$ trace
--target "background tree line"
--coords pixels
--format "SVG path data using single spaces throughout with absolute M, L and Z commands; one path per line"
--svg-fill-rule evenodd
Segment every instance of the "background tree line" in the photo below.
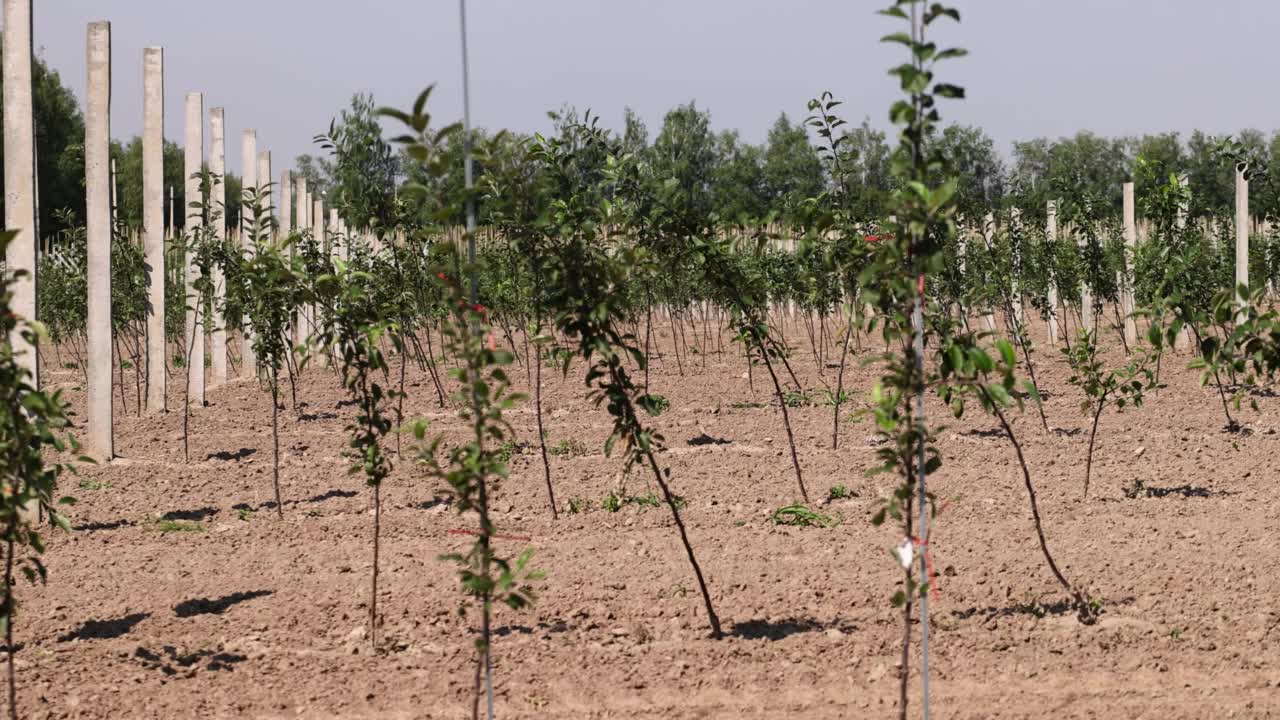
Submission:
M 1122 183 L 1133 178 L 1139 198 L 1153 194 L 1173 176 L 1186 175 L 1192 188 L 1190 218 L 1231 214 L 1234 200 L 1233 163 L 1224 158 L 1221 139 L 1196 129 L 1185 138 L 1174 132 L 1112 138 L 1085 131 L 1063 138 L 1040 138 L 1014 142 L 1007 160 L 984 130 L 975 126 L 949 125 L 933 135 L 961 177 L 959 200 L 962 216 L 975 219 L 989 210 L 1017 205 L 1035 217 L 1050 199 L 1099 203 L 1101 215 L 1119 215 Z M 785 222 L 796 218 L 805 199 L 833 189 L 834 179 L 818 155 L 804 121 L 781 112 L 761 144 L 746 142 L 736 130 L 714 128 L 710 112 L 693 102 L 670 109 L 654 135 L 631 109 L 626 109 L 619 140 L 654 176 L 679 185 L 693 208 L 728 222 L 748 224 L 771 218 Z M 373 97 L 357 93 L 318 139 L 344 143 L 339 165 L 324 151 L 299 156 L 294 165 L 311 190 L 348 213 L 351 220 L 392 217 L 392 212 L 419 214 L 418 220 L 462 224 L 464 218 L 439 215 L 440 203 L 397 204 L 398 188 L 411 181 L 427 186 L 439 197 L 458 197 L 463 191 L 463 139 L 460 132 L 441 132 L 435 151 L 444 171 L 428 178 L 385 140 Z M 46 238 L 84 220 L 83 114 L 75 97 L 54 70 L 38 57 L 33 66 L 34 97 L 41 232 Z M 840 144 L 843 190 L 858 214 L 870 218 L 882 218 L 893 183 L 890 170 L 893 151 L 885 134 L 866 121 L 839 129 L 848 138 Z M 1247 157 L 1256 175 L 1250 189 L 1252 211 L 1257 216 L 1280 217 L 1280 149 L 1280 134 L 1248 129 L 1236 134 L 1234 158 Z M 142 225 L 142 142 L 135 136 L 111 145 L 117 163 L 119 220 L 129 227 Z M 520 165 L 532 135 L 517 132 L 474 130 L 476 178 L 481 185 L 489 168 Z M 177 208 L 185 208 L 182 149 L 175 142 L 165 141 L 165 185 L 174 189 Z M 239 223 L 240 178 L 228 173 L 226 213 L 230 227 Z M 575 115 L 572 106 L 549 114 L 555 123 Z M 481 225 L 492 219 L 483 201 L 477 206 Z M 175 212 L 180 227 L 185 212 Z

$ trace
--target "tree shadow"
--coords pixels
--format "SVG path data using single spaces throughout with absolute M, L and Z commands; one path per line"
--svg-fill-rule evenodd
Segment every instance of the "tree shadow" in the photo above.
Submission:
M 1039 618 L 1069 614 L 1075 611 L 1074 605 L 1071 600 L 1064 599 L 1046 603 L 1042 603 L 1037 600 L 1018 603 L 1003 607 L 988 606 L 984 608 L 974 607 L 962 610 L 952 610 L 952 616 L 957 619 L 981 618 L 984 623 L 999 618 L 1020 615 L 1029 615 Z
M 951 610 L 952 617 L 960 620 L 978 617 L 985 623 L 995 619 L 1020 615 L 1028 615 L 1038 618 L 1071 614 L 1077 612 L 1072 599 L 1061 599 L 1043 603 L 1037 598 L 1021 602 L 1015 602 L 1002 607 L 993 606 L 981 607 L 976 606 L 961 610 Z M 1136 600 L 1132 596 L 1117 599 L 1102 601 L 1101 609 L 1111 606 L 1123 606 L 1130 605 Z
M 339 417 L 336 413 L 324 411 L 320 411 L 312 413 L 301 413 L 297 416 L 299 421 L 308 422 L 323 420 L 337 419 Z
M 1200 486 L 1188 485 L 1173 487 L 1145 487 L 1146 497 L 1161 498 L 1173 495 L 1177 495 L 1187 498 L 1202 498 L 1231 496 L 1239 493 L 1223 490 L 1213 490 Z
M 185 510 L 171 511 L 161 516 L 159 519 L 169 521 L 202 521 L 217 514 L 218 510 L 212 507 L 204 507 L 191 510 Z
M 452 496 L 436 495 L 429 500 L 423 501 L 413 506 L 418 509 L 429 510 L 439 507 L 443 507 L 447 508 L 452 506 L 453 500 Z
M 963 436 L 986 438 L 1002 438 L 1006 436 L 1005 431 L 1000 427 L 987 429 L 973 429 L 962 431 L 959 434 Z
M 283 503 L 286 507 L 304 504 L 313 504 L 336 498 L 349 498 L 358 495 L 358 491 L 333 489 L 308 498 L 293 500 L 287 500 Z M 276 508 L 275 500 L 268 500 L 259 503 L 255 506 L 247 503 L 238 503 L 232 506 L 232 510 L 242 510 L 255 511 Z
M 119 618 L 110 620 L 89 620 L 83 623 L 80 627 L 57 638 L 57 642 L 67 642 L 73 640 L 110 639 L 125 635 L 135 626 L 142 621 L 150 617 L 151 613 L 136 613 Z
M 200 598 L 184 601 L 174 606 L 174 612 L 179 617 L 190 617 L 205 614 L 222 614 L 234 605 L 260 597 L 272 595 L 274 591 L 266 590 L 239 592 L 212 599 Z
M 122 527 L 131 527 L 137 524 L 135 521 L 127 519 L 120 519 L 118 520 L 103 522 L 91 522 L 73 526 L 73 531 L 80 532 L 89 532 L 118 529 Z
M 1083 432 L 1083 428 L 1065 428 L 1055 427 L 1050 430 L 1057 436 L 1074 437 L 1079 435 Z
M 762 640 L 777 641 L 798 634 L 836 629 L 846 633 L 854 631 L 853 624 L 837 621 L 826 622 L 805 618 L 801 619 L 790 618 L 772 622 L 767 620 L 757 619 L 734 623 L 730 635 L 748 640 Z
M 157 653 L 140 646 L 135 651 L 133 655 L 145 668 L 161 670 L 165 675 L 175 675 L 181 672 L 192 673 L 199 669 L 200 662 L 207 661 L 203 667 L 210 671 L 231 671 L 235 665 L 249 659 L 245 655 L 205 649 L 189 653 L 181 652 L 172 646 L 166 645 Z
M 689 446 L 725 445 L 731 444 L 731 440 L 715 437 L 703 432 L 696 436 L 686 441 Z
M 558 620 L 551 623 L 540 621 L 533 626 L 513 624 L 504 625 L 494 628 L 493 633 L 498 636 L 523 635 L 531 635 L 536 632 L 555 633 L 562 633 L 570 631 L 570 626 L 563 621 Z
M 252 448 L 241 448 L 235 452 L 223 451 L 212 453 L 206 456 L 206 460 L 233 461 L 238 461 L 253 455 L 257 453 L 257 450 Z

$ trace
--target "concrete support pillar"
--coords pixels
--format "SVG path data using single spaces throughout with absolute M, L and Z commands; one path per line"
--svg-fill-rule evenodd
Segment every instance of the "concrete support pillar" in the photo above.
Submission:
M 4 0 L 3 11 L 3 117 L 5 228 L 18 233 L 6 248 L 5 256 L 6 268 L 11 273 L 19 271 L 26 274 L 15 281 L 12 286 L 11 310 L 26 321 L 37 320 L 37 258 L 38 242 L 32 72 L 32 0 Z M 9 339 L 18 364 L 30 371 L 33 387 L 40 387 L 40 373 L 37 350 L 18 333 L 14 331 Z
M 1185 231 L 1189 213 L 1189 197 L 1183 197 L 1179 204 L 1175 220 L 1175 227 L 1179 234 Z M 1187 349 L 1191 344 L 1191 336 L 1189 327 L 1184 326 L 1183 330 L 1175 339 L 1175 350 Z M 1189 189 L 1189 176 L 1185 172 L 1178 176 L 1179 188 Z
M 309 202 L 306 177 L 299 175 L 296 181 L 296 219 L 297 231 L 301 234 L 309 229 L 308 214 Z M 295 335 L 294 339 L 295 345 L 300 345 L 305 342 L 311 330 L 311 322 L 310 307 L 304 306 L 298 310 L 295 319 Z
M 1016 323 L 1020 324 L 1024 321 L 1021 275 L 1023 268 L 1021 243 L 1024 236 L 1020 209 L 1015 207 L 1010 210 L 1010 245 L 1012 257 L 1012 268 L 1013 274 L 1011 287 L 1013 309 Z
M 257 148 L 256 129 L 245 129 L 242 133 L 242 154 L 241 158 L 242 180 L 242 190 L 240 220 L 240 242 L 243 251 L 252 252 L 254 241 L 249 230 L 252 210 L 244 201 L 258 187 Z M 252 331 L 249 322 L 245 317 L 242 329 L 242 370 L 244 375 L 252 377 L 256 375 L 257 369 L 256 355 L 252 348 Z
M 983 239 L 989 258 L 992 254 L 995 234 L 995 219 L 993 213 L 987 213 L 984 218 L 983 223 Z M 988 331 L 994 332 L 996 328 L 994 315 L 989 305 L 985 310 L 983 317 L 984 328 Z
M 325 229 L 323 203 L 320 199 L 313 199 L 311 213 L 313 234 L 320 246 L 325 251 L 330 251 L 331 247 L 325 235 Z
M 110 167 L 111 193 L 110 197 L 111 217 L 113 228 L 118 224 L 118 214 L 119 202 L 118 187 L 117 164 L 115 157 L 110 159 Z
M 1136 308 L 1133 287 L 1133 260 L 1136 256 L 1137 229 L 1136 224 L 1135 188 L 1134 182 L 1125 182 L 1123 186 L 1123 217 L 1124 263 L 1120 285 L 1122 302 L 1121 311 L 1124 315 L 1124 328 L 1126 343 L 1131 347 L 1137 344 L 1137 327 L 1134 313 Z
M 112 388 L 113 352 L 111 313 L 111 249 L 112 233 L 110 133 L 111 69 L 111 48 L 110 23 L 103 21 L 89 24 L 87 34 L 87 73 L 84 146 L 86 197 L 87 287 L 87 414 L 85 448 L 87 454 L 101 462 L 114 457 Z
M 328 225 L 333 236 L 331 242 L 331 252 L 333 257 L 340 258 L 345 261 L 348 257 L 345 238 L 339 238 L 341 227 L 337 209 L 330 208 L 329 213 L 329 221 Z
M 143 235 L 147 292 L 146 336 L 147 340 L 147 389 L 146 406 L 149 413 L 163 412 L 166 408 L 167 381 L 166 360 L 165 303 L 166 254 L 165 250 L 163 153 L 164 135 L 164 50 L 158 46 L 144 49 L 143 204 Z M 173 187 L 170 187 L 170 222 L 172 226 Z
M 263 216 L 259 219 L 270 228 L 276 213 L 276 208 L 273 199 L 274 193 L 270 186 L 272 174 L 271 169 L 271 151 L 260 151 L 257 155 L 257 167 L 256 176 L 263 192 L 262 198 Z M 268 241 L 275 233 L 271 232 L 265 236 Z M 251 251 L 256 251 L 256 248 L 251 248 Z
M 1091 332 L 1095 330 L 1092 287 L 1088 284 L 1087 278 L 1082 276 L 1080 288 L 1080 316 L 1082 327 Z M 1083 265 L 1088 248 L 1086 237 L 1084 233 L 1077 231 L 1076 236 L 1077 245 Z
M 312 230 L 322 252 L 327 253 L 332 250 L 325 236 L 323 201 L 315 197 L 312 201 L 311 216 L 313 226 Z M 317 306 L 311 305 L 309 312 L 313 332 L 316 325 L 320 320 L 317 315 Z M 325 353 L 325 367 L 329 366 L 331 354 Z
M 293 201 L 293 189 L 289 170 L 284 170 L 281 174 L 278 189 L 279 196 L 278 209 L 280 217 L 279 232 L 281 237 L 287 237 L 292 231 Z
M 271 242 L 271 222 L 273 215 L 273 204 L 269 187 L 271 175 L 271 159 L 269 150 L 256 153 L 255 166 L 255 187 L 260 187 L 261 193 L 259 197 L 261 213 L 256 219 L 258 226 L 257 237 L 248 237 L 244 239 L 245 251 L 251 254 L 256 253 L 258 242 Z M 252 377 L 256 376 L 258 363 L 255 350 L 252 345 L 253 336 L 250 326 L 246 323 L 244 330 L 243 353 L 243 372 L 245 376 Z M 256 136 L 253 143 L 256 145 Z
M 1235 283 L 1238 296 L 1240 286 L 1249 287 L 1249 236 L 1250 226 L 1249 203 L 1249 182 L 1245 175 L 1247 168 L 1243 162 L 1236 167 L 1235 184 L 1235 232 L 1236 236 L 1235 259 Z M 1242 311 L 1248 299 L 1247 293 L 1243 298 L 1237 297 L 1237 308 Z
M 205 387 L 204 300 L 198 296 L 195 285 L 199 269 L 195 263 L 193 254 L 188 249 L 185 262 L 186 314 L 184 348 L 188 365 L 187 402 L 202 407 L 205 403 Z M 201 184 L 198 175 L 202 169 L 204 156 L 203 115 L 203 95 L 195 92 L 187 94 L 185 106 L 185 137 L 184 158 L 185 200 L 187 205 L 199 202 L 202 198 Z M 198 240 L 203 230 L 203 217 L 198 209 L 187 208 L 184 235 L 188 245 Z
M 225 242 L 227 235 L 226 211 L 229 199 L 226 195 L 225 112 L 221 106 L 209 109 L 210 146 L 208 165 L 212 180 L 209 203 L 214 236 L 218 242 Z M 211 387 L 223 386 L 228 379 L 227 330 L 225 316 L 225 281 L 222 268 L 216 264 L 212 270 L 214 327 L 210 328 L 210 353 L 212 362 Z
M 242 135 L 242 154 L 241 158 L 242 178 L 241 182 L 243 194 L 247 194 L 257 187 L 257 153 L 256 130 L 246 128 Z M 246 230 L 250 215 L 242 209 L 240 216 L 241 220 L 241 241 L 245 242 Z
M 1051 274 L 1049 278 L 1047 295 L 1048 313 L 1048 341 L 1051 346 L 1056 346 L 1059 333 L 1059 324 L 1058 315 L 1059 299 L 1055 279 Z M 1052 254 L 1057 240 L 1057 202 L 1051 199 L 1047 204 L 1046 241 Z

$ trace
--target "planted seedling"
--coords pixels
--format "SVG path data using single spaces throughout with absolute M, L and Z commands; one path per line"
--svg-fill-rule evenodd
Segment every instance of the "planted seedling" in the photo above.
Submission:
M 465 553 L 452 553 L 441 557 L 457 564 L 464 592 L 478 603 L 481 615 L 481 632 L 475 643 L 480 667 L 484 668 L 486 691 L 492 698 L 491 607 L 497 601 L 519 611 L 535 599 L 532 584 L 543 576 L 527 567 L 533 551 L 528 548 L 512 559 L 496 554 L 492 543 L 497 531 L 490 514 L 490 499 L 497 483 L 507 476 L 507 467 L 499 455 L 500 444 L 512 436 L 514 431 L 502 415 L 525 397 L 509 391 L 510 383 L 506 370 L 514 358 L 508 351 L 492 349 L 484 340 L 490 324 L 484 307 L 469 303 L 460 284 L 445 281 L 453 307 L 452 322 L 443 329 L 448 350 L 461 364 L 450 372 L 458 384 L 458 402 L 463 406 L 459 416 L 469 424 L 472 436 L 464 443 L 451 443 L 446 449 L 441 435 L 425 444 L 426 423 L 418 422 L 413 431 L 419 442 L 418 458 L 430 478 L 443 482 L 455 500 L 454 505 L 459 514 L 474 514 L 478 523 L 471 548 Z M 480 688 L 477 682 L 477 704 Z
M 1154 387 L 1154 377 L 1149 367 L 1148 354 L 1142 351 L 1131 357 L 1126 364 L 1118 368 L 1107 368 L 1099 357 L 1095 332 L 1082 329 L 1076 343 L 1070 348 L 1063 350 L 1073 371 L 1067 382 L 1083 390 L 1086 397 L 1081 403 L 1081 411 L 1092 416 L 1087 455 L 1083 497 L 1087 497 L 1091 476 L 1092 461 L 1100 416 L 1109 405 L 1114 405 L 1120 413 L 1128 406 L 1141 407 L 1145 391 Z
M 46 582 L 47 569 L 41 558 L 45 548 L 39 521 L 46 516 L 52 526 L 70 531 L 70 522 L 60 511 L 60 506 L 75 502 L 71 497 L 57 498 L 57 483 L 63 474 L 73 470 L 72 465 L 54 459 L 63 451 L 78 452 L 79 446 L 69 432 L 68 406 L 57 389 L 51 392 L 38 390 L 23 358 L 16 356 L 13 342 L 0 342 L 0 430 L 0 523 L 4 552 L 4 576 L 0 599 L 0 623 L 7 651 L 7 674 L 9 717 L 14 720 L 18 717 L 15 667 L 18 648 L 14 638 L 17 603 L 15 571 L 19 571 L 29 582 Z M 26 277 L 26 272 L 0 271 L 0 338 L 11 338 L 18 334 L 34 349 L 46 337 L 42 325 L 18 316 L 13 310 L 13 282 Z M 19 231 L 13 230 L 0 233 L 0 252 L 4 251 Z

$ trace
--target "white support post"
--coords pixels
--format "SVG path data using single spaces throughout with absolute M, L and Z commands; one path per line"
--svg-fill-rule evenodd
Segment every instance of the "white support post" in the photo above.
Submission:
M 331 252 L 333 257 L 345 260 L 347 259 L 345 240 L 339 237 L 341 227 L 338 212 L 335 208 L 330 208 L 329 213 L 329 221 L 328 225 L 333 236 L 331 243 Z
M 1050 346 L 1056 346 L 1059 333 L 1058 309 L 1059 305 L 1059 298 L 1055 280 L 1050 272 L 1047 295 L 1048 311 L 1048 341 Z M 1050 253 L 1054 252 L 1057 239 L 1057 202 L 1050 199 L 1047 203 L 1046 240 L 1049 246 Z
M 205 310 L 196 290 L 196 273 L 200 271 L 188 247 L 185 262 L 185 294 L 187 303 L 183 352 L 187 354 L 187 403 L 199 406 L 205 405 L 205 356 L 203 315 Z M 203 109 L 203 97 L 200 92 L 187 93 L 185 107 L 185 139 L 184 156 L 185 200 L 187 205 L 202 202 L 202 191 L 199 176 L 204 162 Z M 187 208 L 183 235 L 189 244 L 198 239 L 203 230 L 203 218 L 200 210 Z M 195 310 L 197 305 L 201 306 L 199 316 Z
M 290 171 L 286 169 L 281 174 L 278 189 L 280 200 L 278 204 L 278 209 L 280 216 L 279 233 L 280 237 L 286 237 L 292 232 L 293 218 L 293 188 L 291 182 Z
M 165 314 L 166 254 L 165 250 L 163 153 L 164 135 L 164 50 L 158 46 L 144 49 L 143 207 L 143 232 L 147 291 L 146 326 L 147 348 L 147 412 L 154 413 L 165 411 L 167 390 Z M 172 186 L 170 187 L 170 201 L 172 207 Z
M 1235 226 L 1236 236 L 1235 259 L 1235 288 L 1232 293 L 1237 296 L 1237 318 L 1243 318 L 1245 306 L 1248 301 L 1249 275 L 1249 233 L 1250 227 L 1249 204 L 1249 182 L 1246 176 L 1247 167 L 1243 162 L 1236 167 L 1235 184 Z M 1243 298 L 1239 296 L 1240 286 L 1244 286 L 1246 294 Z
M 1012 265 L 1013 275 L 1011 283 L 1012 301 L 1015 322 L 1020 325 L 1024 320 L 1022 297 L 1022 284 L 1020 276 L 1022 271 L 1021 245 L 1022 233 L 1021 210 L 1015 207 L 1010 210 L 1010 218 Z
M 210 147 L 208 164 L 212 180 L 209 205 L 214 227 L 214 237 L 220 242 L 225 242 L 227 235 L 226 209 L 229 205 L 226 194 L 225 123 L 225 111 L 221 106 L 209 109 Z M 212 316 L 215 320 L 215 325 L 210 331 L 212 367 L 211 387 L 223 386 L 228 380 L 227 327 L 225 313 L 225 281 L 221 267 L 215 264 L 212 271 L 213 301 Z
M 988 255 L 991 256 L 993 248 L 995 229 L 995 219 L 993 213 L 987 213 L 984 218 L 983 225 L 983 239 Z M 996 328 L 994 315 L 990 306 L 986 306 L 983 318 L 984 327 L 987 331 L 994 332 Z
M 112 385 L 113 353 L 111 311 L 112 177 L 110 151 L 111 49 L 110 22 L 101 21 L 88 24 L 86 49 L 87 71 L 84 150 L 86 194 L 87 298 L 87 415 L 85 451 L 99 462 L 114 458 Z
M 18 233 L 5 249 L 6 270 L 11 273 L 20 271 L 26 274 L 12 283 L 11 311 L 26 321 L 37 320 L 37 264 L 38 240 L 32 70 L 32 0 L 3 0 L 3 134 L 4 156 L 4 228 Z M 19 331 L 14 331 L 9 338 L 17 363 L 30 372 L 33 387 L 40 388 L 40 369 L 37 348 L 26 341 Z
M 1080 314 L 1081 328 L 1094 333 L 1094 303 L 1092 289 L 1089 284 L 1088 278 L 1082 275 L 1080 279 Z M 1076 229 L 1076 243 L 1082 262 L 1080 267 L 1084 268 L 1088 246 L 1085 234 Z
M 308 211 L 309 203 L 306 178 L 300 174 L 296 180 L 296 190 L 295 194 L 296 206 L 296 216 L 295 221 L 299 234 L 309 229 L 308 218 Z M 311 330 L 311 323 L 310 308 L 306 306 L 299 309 L 295 319 L 295 345 L 302 345 L 306 340 Z
M 117 163 L 115 158 L 111 158 L 110 165 L 111 191 L 110 201 L 112 226 L 115 227 L 118 223 L 118 211 L 119 205 Z
M 321 252 L 326 253 L 331 250 L 325 238 L 323 201 L 315 197 L 312 201 L 311 217 L 313 225 L 313 235 L 319 245 Z M 313 330 L 315 329 L 314 325 L 318 322 L 317 307 L 313 304 L 309 311 Z M 325 367 L 330 366 L 331 353 L 325 353 Z
M 1135 187 L 1133 182 L 1125 182 L 1123 186 L 1123 216 L 1124 262 L 1120 286 L 1122 290 L 1121 299 L 1121 311 L 1124 316 L 1124 329 L 1126 342 L 1131 348 L 1137 344 L 1137 324 L 1134 316 L 1135 308 L 1133 267 L 1132 261 L 1136 256 L 1137 231 L 1136 220 Z
M 261 201 L 263 214 L 259 221 L 270 226 L 275 217 L 277 207 L 273 201 L 274 193 L 271 187 L 271 151 L 264 150 L 257 153 L 257 170 L 256 174 L 262 193 Z M 250 246 L 250 252 L 256 252 L 256 246 Z M 274 236 L 273 232 L 266 235 L 268 240 Z
M 245 129 L 242 134 L 242 154 L 241 159 L 242 181 L 242 196 L 236 200 L 241 203 L 240 220 L 240 242 L 243 251 L 252 252 L 253 241 L 249 236 L 249 219 L 244 199 L 258 188 L 257 146 L 256 129 Z M 243 375 L 250 377 L 257 376 L 257 358 L 252 346 L 252 329 L 246 317 L 242 327 L 241 357 Z
M 1175 227 L 1179 234 L 1186 230 L 1189 212 L 1189 197 L 1184 197 L 1179 202 L 1175 219 Z M 1174 347 L 1175 351 L 1188 348 L 1192 343 L 1191 339 L 1190 328 L 1184 325 L 1182 332 L 1175 338 Z M 1185 172 L 1178 176 L 1179 188 L 1189 189 L 1189 177 Z

